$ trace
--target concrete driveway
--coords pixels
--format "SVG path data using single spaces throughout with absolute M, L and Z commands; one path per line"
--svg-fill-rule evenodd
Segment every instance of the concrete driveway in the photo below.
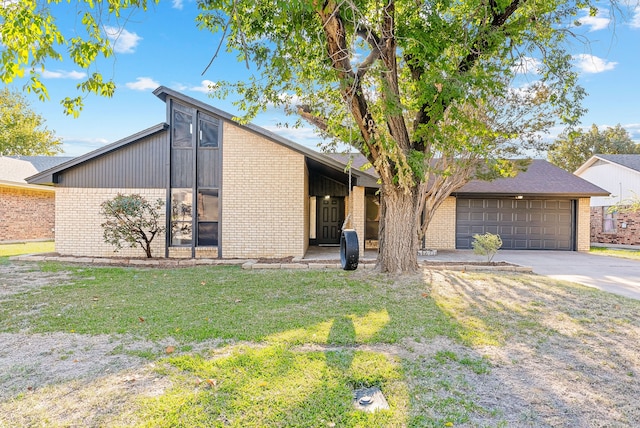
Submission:
M 559 251 L 499 250 L 493 261 L 504 261 L 524 266 L 532 267 L 535 273 L 556 279 L 574 282 L 631 298 L 640 299 L 640 261 L 608 256 L 577 252 Z M 457 256 L 449 255 L 449 257 L 461 257 L 467 260 L 481 260 L 485 258 L 474 255 L 471 250 L 457 250 Z M 433 259 L 439 258 L 440 254 Z

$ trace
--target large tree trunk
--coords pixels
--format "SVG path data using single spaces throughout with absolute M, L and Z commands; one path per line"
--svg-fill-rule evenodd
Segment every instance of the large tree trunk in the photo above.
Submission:
M 380 225 L 379 234 L 379 245 L 380 249 L 377 261 L 377 267 L 381 272 L 398 273 L 414 272 L 418 269 L 417 258 L 417 252 L 419 248 L 418 232 L 420 225 L 419 219 L 416 213 L 419 201 L 417 189 L 414 187 L 406 191 L 395 186 L 383 184 L 382 188 Z

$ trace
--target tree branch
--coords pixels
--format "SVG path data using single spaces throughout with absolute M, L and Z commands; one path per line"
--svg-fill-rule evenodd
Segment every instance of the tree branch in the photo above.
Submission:
M 312 113 L 310 106 L 306 105 L 296 105 L 297 112 L 303 119 L 317 127 L 323 131 L 326 131 L 328 128 L 328 124 L 326 119 L 317 116 Z
M 497 9 L 497 6 L 495 2 L 491 0 L 490 4 L 492 8 L 492 20 L 489 26 L 489 31 L 486 33 L 481 32 L 473 43 L 469 52 L 465 58 L 459 63 L 458 70 L 461 74 L 470 70 L 475 64 L 489 46 L 488 38 L 487 35 L 499 29 L 505 24 L 508 19 L 518 8 L 521 5 L 520 0 L 513 0 L 505 9 L 501 14 Z

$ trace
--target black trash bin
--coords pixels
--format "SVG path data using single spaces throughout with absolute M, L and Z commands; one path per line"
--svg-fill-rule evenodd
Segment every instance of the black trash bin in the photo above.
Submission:
M 359 246 L 358 237 L 356 231 L 351 229 L 342 230 L 340 242 L 340 251 L 341 265 L 343 270 L 353 270 L 357 269 L 359 260 Z

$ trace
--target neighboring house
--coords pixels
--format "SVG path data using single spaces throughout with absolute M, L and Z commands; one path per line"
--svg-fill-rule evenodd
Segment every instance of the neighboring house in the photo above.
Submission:
M 379 216 L 377 177 L 372 170 L 345 169 L 346 155 L 327 156 L 253 125 L 243 125 L 234 121 L 232 115 L 165 87 L 153 91 L 167 106 L 167 121 L 29 178 L 30 183 L 56 185 L 56 250 L 62 254 L 85 256 L 113 256 L 113 247 L 103 242 L 99 204 L 121 193 L 139 193 L 152 200 L 161 199 L 166 202 L 165 219 L 168 232 L 153 242 L 153 254 L 162 257 L 276 258 L 289 256 L 303 257 L 310 245 L 338 245 L 343 222 L 357 231 L 362 252 L 365 245 L 376 247 Z M 433 219 L 425 245 L 430 248 L 446 249 L 469 248 L 471 234 L 494 230 L 504 234 L 503 238 L 511 248 L 529 248 L 579 250 L 589 250 L 588 206 L 590 196 L 606 194 L 602 190 L 543 161 L 535 161 L 526 173 L 508 181 L 512 187 L 499 180 L 462 190 L 448 199 Z M 142 250 L 125 248 L 120 256 L 142 256 Z M 354 158 L 354 165 L 365 162 Z
M 633 197 L 640 197 L 640 155 L 634 154 L 610 155 L 598 154 L 593 156 L 582 165 L 574 174 L 608 191 L 611 195 L 603 197 L 595 197 L 591 199 L 591 241 L 601 243 L 635 245 L 640 245 L 640 213 L 627 213 L 609 212 L 609 207 Z
M 14 156 L 8 157 L 0 156 L 0 242 L 39 240 L 54 239 L 55 215 L 55 189 L 47 186 L 29 184 L 25 181 L 27 177 L 71 159 L 70 157 L 30 156 Z

